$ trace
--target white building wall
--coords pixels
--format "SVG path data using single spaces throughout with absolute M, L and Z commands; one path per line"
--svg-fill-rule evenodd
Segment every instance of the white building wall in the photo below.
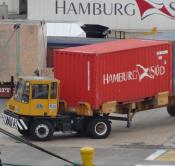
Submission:
M 86 37 L 86 36 L 85 32 L 81 29 L 79 25 L 75 23 L 47 23 L 47 27 L 46 25 L 47 31 L 47 36 L 62 36 L 67 37 L 65 36 L 70 37 Z
M 8 12 L 11 13 L 19 13 L 19 0 L 0 0 L 0 4 L 3 4 L 4 1 L 8 6 Z
M 159 30 L 163 31 L 168 30 L 175 30 L 175 0 L 144 0 L 146 1 L 140 0 L 28 0 L 28 19 L 36 20 L 57 21 L 64 21 L 79 22 L 82 24 L 99 24 L 107 26 L 112 29 L 123 30 L 138 31 L 142 31 L 149 30 L 155 27 Z
M 4 4 L 0 4 L 0 19 L 7 19 L 8 17 L 8 6 Z

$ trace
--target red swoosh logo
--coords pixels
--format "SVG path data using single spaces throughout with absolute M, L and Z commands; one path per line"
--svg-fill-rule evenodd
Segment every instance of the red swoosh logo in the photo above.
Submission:
M 146 12 L 151 9 L 155 9 L 161 12 L 160 13 L 161 14 L 162 14 L 169 17 L 169 18 L 174 19 L 175 19 L 175 17 L 167 10 L 166 6 L 162 3 L 162 7 L 161 8 L 157 8 L 151 4 L 143 0 L 136 0 L 137 3 L 139 8 L 142 19 L 142 20 L 150 15 L 157 14 L 159 13 L 153 13 L 152 13 L 145 15 L 144 16 L 145 12 Z M 157 5 L 156 3 L 155 5 Z M 160 3 L 159 5 L 161 5 Z

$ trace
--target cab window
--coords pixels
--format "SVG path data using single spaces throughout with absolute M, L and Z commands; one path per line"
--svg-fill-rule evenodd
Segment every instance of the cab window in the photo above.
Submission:
M 23 102 L 28 103 L 29 102 L 30 88 L 30 83 L 28 82 L 26 82 L 25 85 L 23 92 L 22 99 Z
M 57 97 L 57 83 L 56 82 L 52 82 L 51 85 L 51 89 L 50 98 L 52 99 L 56 99 Z
M 32 87 L 32 99 L 48 99 L 48 91 L 49 87 L 48 84 L 33 84 Z
M 24 81 L 20 79 L 17 84 L 16 89 L 15 95 L 14 98 L 16 101 L 21 101 L 22 97 L 23 90 L 24 86 Z

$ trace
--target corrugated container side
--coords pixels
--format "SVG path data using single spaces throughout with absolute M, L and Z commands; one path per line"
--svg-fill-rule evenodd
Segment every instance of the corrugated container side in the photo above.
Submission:
M 103 44 L 99 44 L 92 46 L 83 47 L 61 50 L 54 50 L 55 57 L 54 71 L 55 77 L 61 80 L 61 98 L 67 101 L 70 106 L 75 106 L 81 101 L 90 103 L 94 109 L 98 109 L 101 104 L 108 101 L 127 102 L 140 100 L 149 97 L 155 96 L 160 92 L 168 91 L 168 92 L 172 93 L 172 64 L 171 45 L 167 42 L 153 42 L 153 46 L 151 46 L 149 41 L 148 48 L 144 43 L 136 48 L 135 45 L 141 41 L 129 41 L 121 41 L 122 45 L 129 44 L 126 49 L 120 50 L 115 49 L 117 43 L 120 47 L 120 42 L 118 41 L 112 44 L 108 43 L 107 45 Z M 96 53 L 89 49 L 92 48 L 101 51 Z M 106 50 L 116 50 L 112 52 L 106 52 Z M 96 47 L 104 47 L 101 49 L 96 49 Z M 87 48 L 87 51 L 86 51 L 82 48 Z M 103 49 L 104 53 L 100 53 Z
M 61 90 L 61 94 L 60 99 L 63 100 L 67 101 L 70 106 L 75 106 L 80 102 L 87 102 L 95 104 L 95 100 L 96 96 L 94 96 L 95 92 L 96 84 L 95 78 L 96 79 L 95 73 L 96 65 L 96 60 L 94 56 L 93 55 L 89 56 L 89 54 L 82 54 L 84 55 L 77 53 L 68 53 L 59 51 L 55 51 L 54 62 L 54 74 L 55 78 L 57 78 L 61 80 L 61 86 L 60 84 Z
M 175 33 L 173 32 L 168 32 L 166 33 L 160 33 L 156 35 L 145 36 L 141 36 L 138 38 L 143 39 L 151 40 L 162 41 L 168 41 L 170 42 L 172 46 L 173 62 L 173 95 L 175 95 Z
M 105 42 L 115 40 L 113 39 L 108 39 L 92 38 L 75 37 L 57 37 L 53 36 L 55 37 L 48 36 L 47 39 L 47 67 L 53 67 L 54 62 L 52 61 L 54 61 L 54 57 L 53 55 L 54 49 L 61 49 L 69 47 L 73 47 L 80 46 L 88 45 L 92 44 Z
M 99 101 L 96 105 L 100 105 L 108 101 L 128 102 L 155 96 L 160 92 L 169 91 L 171 94 L 172 90 L 172 69 L 171 50 L 170 46 L 167 44 L 163 45 L 145 48 L 141 48 L 119 52 L 107 54 L 100 56 L 99 69 L 99 74 L 98 83 L 99 87 L 98 91 L 99 95 Z M 156 55 L 161 51 L 165 51 L 166 50 L 170 53 L 163 55 Z

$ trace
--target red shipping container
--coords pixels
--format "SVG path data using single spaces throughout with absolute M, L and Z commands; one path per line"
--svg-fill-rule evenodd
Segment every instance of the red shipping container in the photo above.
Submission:
M 54 71 L 55 77 L 61 81 L 61 93 L 60 99 L 67 101 L 69 106 L 76 106 L 80 101 L 90 103 L 93 108 L 97 109 L 105 102 L 111 101 L 124 102 L 131 102 L 155 96 L 160 92 L 168 91 L 172 95 L 172 58 L 171 43 L 164 41 L 159 41 L 135 39 L 128 39 L 126 40 L 122 40 L 90 45 L 59 50 L 55 50 L 54 55 Z

